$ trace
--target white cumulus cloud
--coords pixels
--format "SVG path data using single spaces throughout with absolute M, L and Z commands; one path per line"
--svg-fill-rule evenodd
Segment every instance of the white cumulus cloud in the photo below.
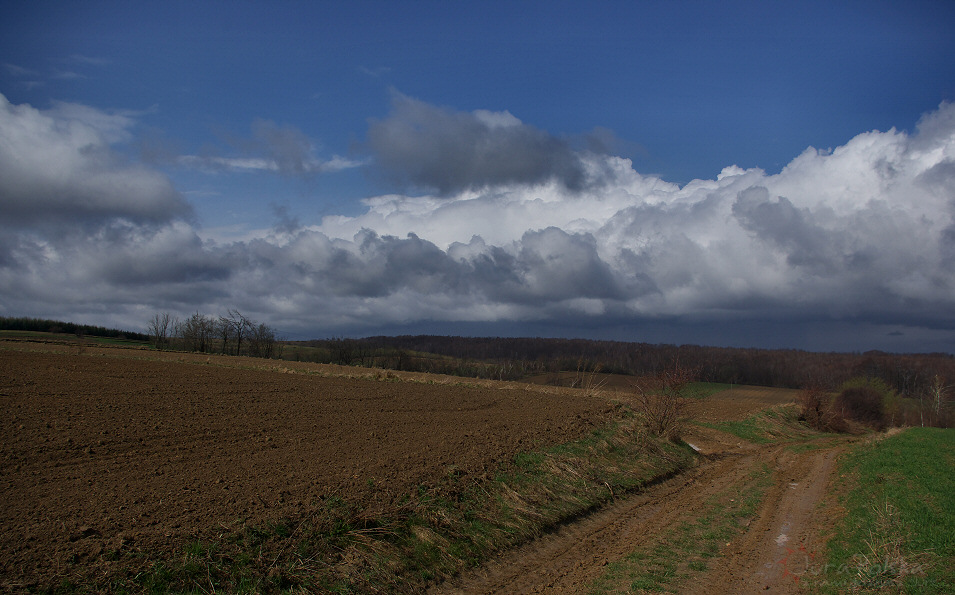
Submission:
M 104 112 L 80 105 L 59 103 L 49 110 L 40 110 L 27 105 L 13 105 L 0 94 L 0 225 L 11 225 L 61 222 L 77 225 L 119 217 L 141 222 L 163 222 L 190 215 L 191 208 L 165 175 L 135 163 L 128 163 L 112 146 L 128 139 L 133 121 L 128 115 Z
M 433 186 L 433 195 L 390 194 L 366 199 L 360 216 L 329 216 L 311 225 L 278 225 L 250 240 L 212 242 L 185 217 L 190 207 L 160 172 L 120 159 L 110 147 L 125 140 L 133 125 L 130 117 L 65 104 L 46 111 L 0 103 L 0 205 L 5 219 L 0 246 L 0 312 L 6 314 L 96 313 L 116 324 L 141 325 L 154 310 L 218 312 L 233 307 L 285 329 L 316 335 L 461 323 L 484 323 L 519 334 L 524 324 L 570 326 L 595 336 L 622 324 L 636 328 L 668 320 L 726 329 L 765 324 L 799 337 L 803 328 L 855 323 L 868 338 L 923 329 L 950 346 L 955 325 L 955 106 L 946 103 L 923 117 L 912 133 L 898 130 L 864 132 L 833 149 L 807 149 L 776 174 L 728 165 L 717 178 L 678 185 L 635 171 L 627 159 L 557 144 L 537 157 L 556 161 L 531 170 L 498 169 L 491 153 L 549 145 L 544 132 L 528 127 L 508 112 L 459 113 L 400 97 L 392 117 L 371 127 L 385 137 L 375 159 L 399 158 L 387 151 L 410 148 L 398 165 Z M 292 172 L 308 166 L 312 146 L 295 131 L 264 122 L 254 136 L 258 154 L 244 157 L 251 169 L 271 162 Z M 462 131 L 489 147 L 483 168 L 431 178 L 441 144 Z M 79 236 L 50 233 L 47 223 L 72 217 L 94 221 L 93 232 Z M 562 172 L 569 163 L 579 180 L 600 179 L 600 184 L 572 184 Z M 402 128 L 418 123 L 421 130 L 401 138 Z

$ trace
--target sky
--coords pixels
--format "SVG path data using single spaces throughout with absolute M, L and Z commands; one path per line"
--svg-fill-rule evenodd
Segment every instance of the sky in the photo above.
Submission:
M 273 2 L 36 2 L 5 3 L 0 10 L 0 316 L 34 316 L 143 331 L 155 312 L 219 314 L 233 308 L 293 339 L 391 334 L 574 337 L 658 343 L 844 351 L 955 352 L 955 102 L 955 4 L 948 2 Z

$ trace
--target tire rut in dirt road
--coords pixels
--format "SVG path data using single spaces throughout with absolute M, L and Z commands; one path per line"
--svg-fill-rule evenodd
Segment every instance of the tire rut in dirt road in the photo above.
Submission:
M 763 503 L 744 533 L 721 549 L 721 555 L 709 570 L 692 574 L 685 585 L 667 584 L 679 592 L 715 594 L 722 593 L 766 592 L 767 585 L 775 592 L 785 592 L 796 587 L 793 575 L 786 572 L 785 548 L 813 547 L 809 536 L 812 528 L 811 517 L 816 505 L 823 496 L 834 466 L 838 449 L 833 447 L 795 453 L 783 446 L 747 446 L 722 455 L 644 492 L 620 501 L 587 518 L 564 527 L 523 547 L 505 554 L 485 566 L 432 589 L 431 594 L 517 594 L 528 593 L 571 594 L 586 593 L 611 563 L 619 561 L 637 549 L 665 541 L 674 528 L 685 522 L 694 522 L 712 499 L 750 481 L 754 472 L 767 466 L 773 470 L 773 485 L 767 490 Z
M 746 532 L 730 546 L 729 551 L 713 565 L 712 569 L 694 580 L 684 592 L 697 595 L 710 595 L 722 593 L 748 594 L 769 592 L 783 594 L 800 592 L 799 584 L 802 575 L 817 565 L 816 554 L 823 546 L 816 537 L 827 520 L 819 517 L 817 507 L 824 497 L 834 474 L 840 448 L 832 447 L 822 450 L 812 450 L 795 453 L 790 450 L 780 450 L 775 455 L 775 482 L 764 498 L 757 517 Z
M 750 468 L 751 454 L 735 454 L 725 458 L 697 467 L 634 496 L 621 500 L 585 519 L 566 526 L 523 547 L 507 553 L 476 571 L 433 589 L 432 593 L 579 593 L 601 574 L 606 565 L 630 553 L 636 546 L 666 531 L 668 526 L 676 522 L 691 508 L 701 504 L 709 490 L 698 488 L 702 485 L 714 490 L 723 489 L 734 481 L 736 467 Z

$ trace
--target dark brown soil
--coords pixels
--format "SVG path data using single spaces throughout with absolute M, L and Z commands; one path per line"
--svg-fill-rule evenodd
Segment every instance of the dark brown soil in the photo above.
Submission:
M 487 382 L 298 363 L 0 340 L 0 589 L 14 592 L 54 586 L 65 577 L 94 574 L 110 551 L 174 552 L 192 540 L 303 515 L 324 498 L 334 496 L 351 501 L 389 501 L 449 477 L 486 477 L 519 452 L 574 439 L 611 416 L 611 402 L 628 400 L 609 383 L 599 391 Z M 757 468 L 773 468 L 773 484 L 747 530 L 723 548 L 721 557 L 689 583 L 668 588 L 697 593 L 797 592 L 799 573 L 819 545 L 814 538 L 829 520 L 816 506 L 825 493 L 843 440 L 834 440 L 799 450 L 776 444 L 756 445 L 708 427 L 691 424 L 682 436 L 704 455 L 698 467 L 507 554 L 485 567 L 435 587 L 436 592 L 493 593 L 576 593 L 586 589 L 607 565 L 627 555 L 639 545 L 664 538 L 670 528 L 694 517 L 708 499 L 744 481 Z M 761 409 L 793 401 L 794 391 L 741 387 L 693 402 L 690 413 L 696 420 L 712 422 L 742 419 Z
M 300 514 L 319 499 L 333 495 L 347 499 L 398 497 L 453 472 L 461 476 L 486 474 L 521 451 L 572 440 L 605 419 L 610 410 L 607 401 L 564 390 L 468 385 L 422 377 L 411 383 L 391 373 L 372 372 L 379 380 L 317 375 L 343 372 L 326 367 L 278 362 L 0 341 L 0 588 L 15 590 L 52 585 L 78 567 L 90 568 L 109 550 L 166 551 L 241 523 L 256 525 Z

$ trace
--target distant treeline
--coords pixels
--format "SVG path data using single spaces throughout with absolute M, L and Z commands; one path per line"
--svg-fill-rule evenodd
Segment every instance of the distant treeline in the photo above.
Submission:
M 7 330 L 41 332 L 60 333 L 142 341 L 148 341 L 150 336 L 141 333 L 90 325 L 46 319 L 23 317 L 0 317 L 0 330 Z
M 330 339 L 289 342 L 278 341 L 273 330 L 230 310 L 228 316 L 210 317 L 197 314 L 181 322 L 167 316 L 161 332 L 147 334 L 53 320 L 22 317 L 0 317 L 0 330 L 50 332 L 158 342 L 157 347 L 245 354 L 286 359 L 436 373 L 470 377 L 512 380 L 563 371 L 595 371 L 638 376 L 657 373 L 676 365 L 698 371 L 701 381 L 792 388 L 818 387 L 833 388 L 855 378 L 879 379 L 904 397 L 922 396 L 940 379 L 950 390 L 955 384 L 955 355 L 940 353 L 918 354 L 895 354 L 876 351 L 861 353 L 829 353 L 804 351 L 655 344 L 575 339 L 472 337 L 428 335 Z M 151 328 L 161 322 L 158 315 L 150 322 Z
M 148 322 L 149 337 L 158 350 L 171 349 L 195 352 L 228 354 L 267 358 L 281 358 L 282 344 L 276 337 L 275 331 L 266 324 L 257 322 L 243 315 L 235 309 L 229 309 L 227 315 L 213 316 L 197 312 L 182 321 L 168 312 L 157 313 Z
M 327 362 L 495 378 L 516 379 L 530 375 L 566 371 L 598 369 L 602 372 L 635 375 L 656 373 L 676 364 L 699 371 L 700 381 L 793 388 L 810 386 L 835 387 L 850 379 L 861 377 L 881 379 L 902 395 L 915 395 L 933 383 L 936 375 L 955 383 L 955 357 L 949 354 L 894 354 L 876 351 L 861 353 L 824 353 L 795 350 L 708 347 L 693 345 L 668 345 L 575 339 L 520 338 L 479 338 L 421 335 L 354 339 L 332 339 L 294 343 L 317 348 Z

